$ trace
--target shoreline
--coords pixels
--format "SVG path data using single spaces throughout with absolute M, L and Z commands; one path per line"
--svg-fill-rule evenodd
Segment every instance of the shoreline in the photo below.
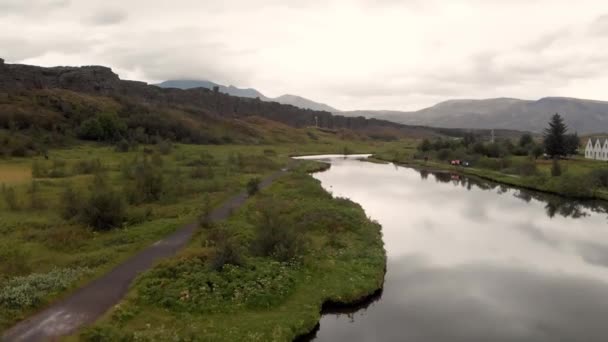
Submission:
M 399 166 L 403 166 L 430 171 L 441 172 L 452 172 L 502 184 L 522 189 L 548 194 L 555 195 L 566 198 L 575 200 L 608 201 L 608 195 L 595 193 L 588 196 L 576 196 L 565 194 L 565 193 L 543 187 L 538 187 L 507 180 L 507 178 L 518 179 L 522 179 L 521 177 L 506 174 L 495 171 L 489 171 L 472 168 L 462 167 L 455 167 L 451 165 L 445 165 L 431 161 L 426 163 L 414 161 L 412 162 L 397 162 L 383 159 L 377 155 L 372 155 L 367 161 L 374 162 L 392 163 Z M 489 175 L 488 172 L 499 173 L 495 176 Z

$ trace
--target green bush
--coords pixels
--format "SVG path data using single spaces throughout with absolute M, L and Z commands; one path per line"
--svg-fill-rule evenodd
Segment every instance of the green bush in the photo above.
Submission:
M 8 281 L 0 291 L 0 304 L 5 307 L 12 309 L 19 309 L 36 307 L 43 303 L 44 298 L 52 293 L 67 289 L 75 281 L 83 276 L 92 273 L 88 268 L 64 268 L 62 269 L 54 269 L 47 273 L 36 273 L 26 276 L 13 278 Z
M 257 209 L 258 217 L 256 225 L 255 236 L 251 246 L 253 253 L 259 256 L 270 257 L 278 261 L 290 261 L 298 258 L 303 254 L 304 248 L 304 242 L 300 235 L 296 231 L 293 224 L 289 222 L 285 218 L 285 213 L 281 213 L 281 207 L 277 201 L 270 199 L 266 199 L 259 202 Z
M 128 186 L 128 197 L 130 202 L 136 204 L 156 201 L 161 199 L 164 192 L 164 181 L 163 170 L 157 166 L 147 161 L 147 157 L 140 161 L 135 161 L 124 170 L 123 169 L 123 174 L 134 181 Z
M 82 208 L 80 217 L 83 223 L 91 227 L 96 230 L 107 230 L 121 226 L 126 218 L 126 206 L 122 197 L 119 193 L 107 190 L 100 189 L 97 191 L 93 191 L 89 198 Z
M 260 179 L 256 177 L 249 180 L 246 186 L 247 192 L 249 196 L 252 196 L 258 193 L 259 191 L 260 183 L 261 183 Z
M 139 299 L 142 303 L 153 305 L 174 312 L 207 313 L 227 313 L 234 312 L 242 308 L 253 309 L 260 309 L 272 307 L 281 304 L 292 294 L 296 287 L 296 273 L 298 269 L 294 265 L 272 261 L 260 262 L 255 262 L 250 265 L 240 266 L 225 264 L 221 271 L 209 271 L 196 257 L 172 263 L 168 263 L 145 274 L 142 278 L 138 289 Z

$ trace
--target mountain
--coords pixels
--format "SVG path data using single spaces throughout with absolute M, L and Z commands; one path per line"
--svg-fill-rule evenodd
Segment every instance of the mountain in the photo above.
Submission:
M 226 86 L 205 80 L 169 80 L 155 85 L 164 88 L 169 88 L 190 89 L 200 87 L 210 89 L 212 89 L 217 86 L 219 88 L 219 92 L 235 96 L 251 98 L 260 98 L 260 100 L 268 102 L 279 102 L 277 103 L 292 105 L 301 108 L 319 111 L 338 112 L 338 110 L 328 105 L 310 100 L 299 96 L 286 94 L 275 98 L 270 98 L 265 96 L 260 92 L 252 88 L 240 88 L 230 85 L 231 86 Z
M 202 87 L 203 88 L 212 89 L 216 86 L 219 87 L 219 92 L 230 95 L 235 96 L 241 97 L 254 98 L 258 97 L 262 100 L 266 101 L 268 99 L 258 91 L 252 88 L 240 88 L 230 85 L 231 86 L 226 86 L 218 84 L 217 83 L 205 80 L 169 80 L 156 85 L 163 88 L 168 88 L 189 89 Z
M 315 102 L 311 100 L 299 96 L 286 94 L 270 100 L 276 102 L 283 104 L 287 104 L 302 108 L 321 111 L 335 112 L 339 112 L 338 110 L 326 104 L 322 103 Z
M 476 100 L 449 100 L 421 110 L 411 112 L 389 111 L 360 111 L 340 112 L 341 115 L 352 116 L 360 116 L 387 120 L 405 124 L 452 128 L 501 129 L 520 130 L 536 132 L 542 132 L 552 114 L 559 113 L 563 116 L 570 130 L 582 133 L 608 132 L 608 102 L 561 97 L 546 97 L 536 101 L 507 98 L 503 98 Z

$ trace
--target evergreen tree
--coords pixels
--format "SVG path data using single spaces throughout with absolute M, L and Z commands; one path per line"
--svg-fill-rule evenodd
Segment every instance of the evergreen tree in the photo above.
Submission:
M 552 116 L 551 120 L 549 123 L 549 127 L 545 129 L 544 136 L 544 142 L 545 150 L 548 155 L 552 157 L 557 157 L 565 155 L 567 151 L 566 146 L 566 140 L 565 136 L 567 129 L 562 117 L 557 113 Z
M 580 146 L 580 139 L 577 133 L 572 134 L 566 135 L 565 139 L 566 149 L 566 153 L 569 155 L 573 155 L 577 154 L 579 146 Z

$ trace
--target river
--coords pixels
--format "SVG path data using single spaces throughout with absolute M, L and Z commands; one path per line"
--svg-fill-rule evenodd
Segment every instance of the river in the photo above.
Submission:
M 376 164 L 338 156 L 315 156 L 308 159 L 324 159 L 332 164 L 329 170 L 314 175 L 333 196 L 347 197 L 361 205 L 369 216 L 381 224 L 388 258 L 385 285 L 381 294 L 361 307 L 324 313 L 314 341 L 541 341 L 608 341 L 608 215 L 603 205 L 591 202 L 583 203 L 516 189 L 447 173 L 435 173 L 387 164 Z

